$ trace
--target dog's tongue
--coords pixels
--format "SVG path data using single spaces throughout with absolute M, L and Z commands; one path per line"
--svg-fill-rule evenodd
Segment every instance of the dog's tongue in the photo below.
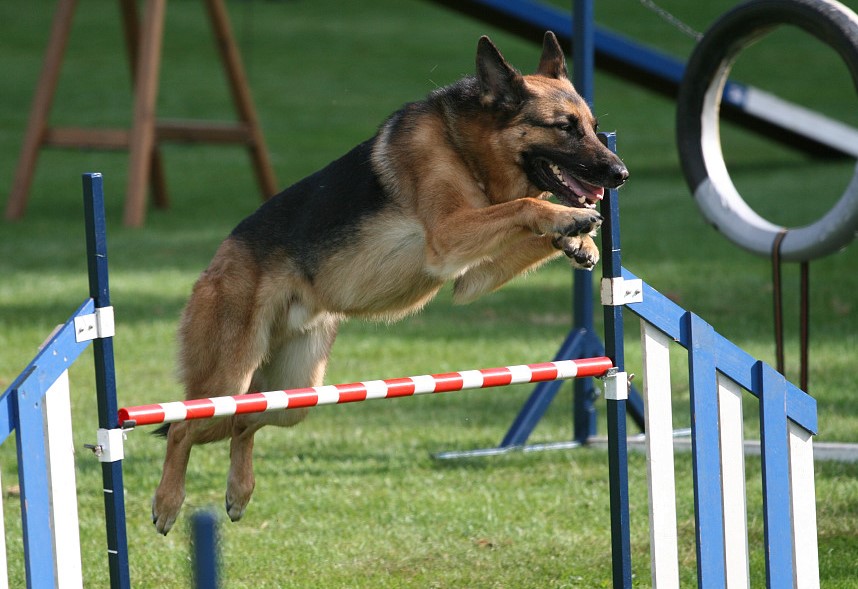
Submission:
M 599 186 L 595 186 L 575 178 L 563 171 L 563 175 L 564 183 L 577 195 L 586 199 L 591 202 L 595 201 L 602 200 L 604 195 L 604 188 Z

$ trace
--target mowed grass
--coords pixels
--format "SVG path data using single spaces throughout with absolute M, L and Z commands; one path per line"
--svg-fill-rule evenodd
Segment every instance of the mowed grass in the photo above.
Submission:
M 263 430 L 255 451 L 257 488 L 244 520 L 220 525 L 224 587 L 235 588 L 315 587 L 588 588 L 610 586 L 610 527 L 606 452 L 590 449 L 450 462 L 433 461 L 432 452 L 497 445 L 531 389 L 518 387 L 321 409 L 295 430 Z M 104 172 L 108 202 L 111 287 L 117 315 L 116 358 L 120 402 L 126 405 L 177 399 L 181 395 L 174 376 L 175 326 L 193 282 L 228 231 L 260 202 L 245 152 L 235 147 L 170 145 L 163 149 L 172 204 L 169 211 L 150 210 L 145 228 L 133 230 L 121 226 L 127 155 L 94 151 L 43 151 L 24 221 L 0 224 L 0 389 L 11 383 L 47 334 L 87 296 L 79 173 Z M 422 1 L 320 2 L 231 2 L 229 6 L 280 185 L 288 185 L 370 136 L 390 111 L 472 71 L 476 39 L 489 33 L 513 64 L 529 72 L 539 60 L 536 46 Z M 603 130 L 618 130 L 619 150 L 633 176 L 621 193 L 624 264 L 760 359 L 773 362 L 770 264 L 731 245 L 701 218 L 682 179 L 674 141 L 674 104 L 601 73 L 596 77 L 596 111 Z M 559 261 L 467 307 L 454 307 L 446 290 L 420 314 L 393 325 L 352 321 L 342 326 L 325 380 L 332 383 L 544 360 L 552 357 L 571 324 L 571 279 L 567 263 Z M 158 589 L 190 586 L 188 515 L 199 508 L 221 512 L 229 449 L 222 443 L 194 450 L 182 520 L 166 539 L 156 534 L 149 519 L 149 498 L 159 478 L 164 443 L 142 430 L 129 433 L 124 464 L 133 586 Z M 810 388 L 819 403 L 820 440 L 855 442 L 858 425 L 854 372 L 858 363 L 858 248 L 812 262 Z M 854 162 L 816 161 L 725 126 L 725 151 L 736 185 L 761 215 L 789 226 L 813 222 L 833 205 L 854 172 Z M 55 124 L 122 126 L 130 124 L 130 85 L 116 8 L 110 4 L 80 3 L 52 115 Z M 790 30 L 778 31 L 738 59 L 736 77 L 858 126 L 854 91 L 838 58 L 816 41 Z M 168 8 L 158 109 L 164 117 L 232 118 L 229 96 L 200 3 L 175 0 Z M 0 3 L 0 186 L 10 187 L 48 33 L 53 2 Z M 858 466 L 820 462 L 816 472 L 822 582 L 825 587 L 856 587 L 854 564 L 858 558 Z M 95 440 L 96 418 L 90 353 L 71 372 L 85 579 L 88 587 L 107 586 L 100 466 L 81 446 Z M 693 42 L 635 3 L 613 1 L 596 6 L 600 23 L 684 58 Z M 630 456 L 635 586 L 649 586 L 645 458 Z M 0 447 L 12 586 L 23 586 L 14 445 Z M 682 579 L 689 584 L 696 578 L 690 456 L 677 457 Z M 748 458 L 749 527 L 754 587 L 764 581 L 759 459 Z M 571 387 L 566 386 L 533 436 L 533 442 L 571 439 Z M 798 268 L 786 266 L 788 377 L 798 378 Z M 731 5 L 726 0 L 696 5 L 666 0 L 661 3 L 700 30 Z M 688 425 L 686 369 L 679 349 L 674 358 L 676 426 Z M 628 318 L 628 370 L 640 374 L 636 320 Z M 748 402 L 745 428 L 751 437 L 758 431 L 754 407 Z

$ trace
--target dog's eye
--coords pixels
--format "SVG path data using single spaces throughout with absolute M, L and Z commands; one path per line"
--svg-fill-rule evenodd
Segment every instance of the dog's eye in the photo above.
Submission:
M 577 129 L 577 121 L 566 121 L 555 124 L 554 127 L 564 132 L 569 133 L 575 132 Z
M 575 133 L 578 129 L 579 122 L 577 118 L 573 116 L 569 116 L 567 119 L 556 123 L 554 126 L 558 129 L 566 133 Z

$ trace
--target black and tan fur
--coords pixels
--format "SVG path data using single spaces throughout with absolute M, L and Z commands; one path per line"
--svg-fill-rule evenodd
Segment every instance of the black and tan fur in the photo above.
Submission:
M 595 118 L 567 78 L 565 60 L 554 35 L 547 32 L 537 73 L 523 76 L 510 66 L 487 37 L 479 39 L 476 74 L 433 92 L 424 100 L 408 104 L 385 121 L 376 135 L 331 164 L 272 198 L 236 227 L 197 282 L 181 321 L 179 367 L 187 398 L 320 385 L 339 322 L 346 317 L 396 319 L 420 309 L 448 281 L 453 281 L 454 302 L 465 303 L 493 290 L 519 274 L 565 252 L 577 266 L 592 268 L 599 256 L 591 237 L 602 222 L 594 207 L 604 187 L 619 187 L 629 174 L 622 162 L 597 139 Z M 186 470 L 192 445 L 229 438 L 231 443 L 225 506 L 232 520 L 241 518 L 255 485 L 251 457 L 255 431 L 264 425 L 292 426 L 305 418 L 307 409 L 173 424 L 168 430 L 163 476 L 153 499 L 153 519 L 158 531 L 166 534 L 176 520 L 183 500 Z M 552 192 L 560 204 L 547 200 Z

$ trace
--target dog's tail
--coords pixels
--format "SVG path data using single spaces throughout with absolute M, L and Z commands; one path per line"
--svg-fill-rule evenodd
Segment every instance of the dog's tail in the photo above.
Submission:
M 166 438 L 171 425 L 170 423 L 166 423 L 152 432 L 152 435 L 159 437 Z

